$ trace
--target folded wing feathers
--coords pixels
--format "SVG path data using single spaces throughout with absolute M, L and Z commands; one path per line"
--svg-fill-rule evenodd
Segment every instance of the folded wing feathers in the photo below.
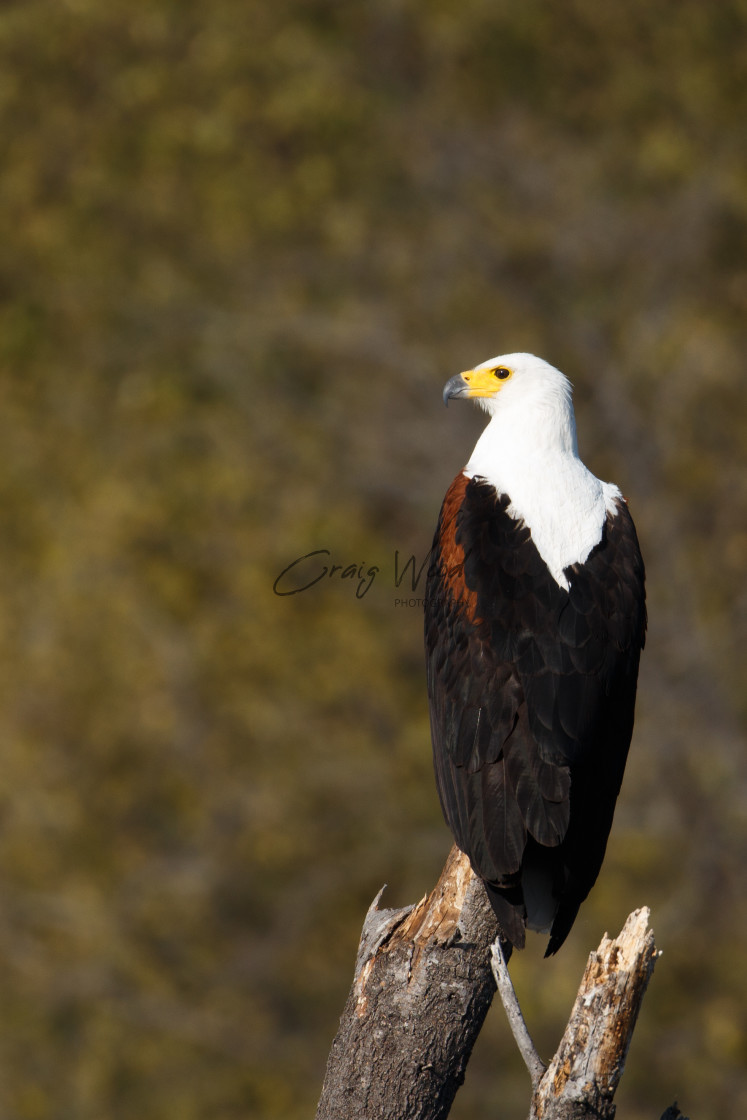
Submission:
M 553 896 L 562 903 L 548 952 L 554 952 L 565 937 L 579 904 L 594 881 L 601 860 L 630 736 L 638 659 L 645 631 L 644 576 L 631 519 L 624 503 L 586 562 L 565 570 L 572 590 L 567 594 L 553 581 L 532 545 L 528 529 L 507 515 L 508 500 L 474 479 L 468 484 L 463 510 L 451 516 L 457 544 L 463 548 L 462 589 L 446 581 L 441 553 L 441 523 L 435 539 L 426 600 L 426 642 L 435 764 L 440 800 L 458 846 L 469 854 L 476 872 L 484 879 L 501 924 L 515 945 L 523 944 L 526 913 L 521 886 L 522 862 L 534 850 L 550 869 L 578 862 L 578 884 L 570 867 L 562 872 L 564 887 L 551 870 Z M 594 857 L 588 860 L 569 831 L 571 771 L 574 767 L 574 819 L 591 811 L 576 783 L 589 766 L 596 767 L 591 807 L 599 790 L 606 815 L 599 825 L 593 819 L 588 829 Z

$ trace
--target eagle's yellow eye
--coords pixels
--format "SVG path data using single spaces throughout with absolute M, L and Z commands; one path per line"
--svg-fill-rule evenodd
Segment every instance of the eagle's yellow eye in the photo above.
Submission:
M 511 376 L 511 370 L 505 367 L 497 367 L 493 372 L 496 377 L 501 380 L 504 380 Z

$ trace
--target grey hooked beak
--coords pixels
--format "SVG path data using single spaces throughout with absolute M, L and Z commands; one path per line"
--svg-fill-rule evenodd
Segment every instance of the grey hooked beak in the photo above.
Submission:
M 443 394 L 443 402 L 447 406 L 450 399 L 455 399 L 465 395 L 469 391 L 469 386 L 461 373 L 451 377 L 444 387 Z

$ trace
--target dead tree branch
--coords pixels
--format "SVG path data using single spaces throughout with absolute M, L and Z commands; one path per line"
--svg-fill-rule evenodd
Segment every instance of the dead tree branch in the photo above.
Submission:
M 467 858 L 453 847 L 435 890 L 415 906 L 399 910 L 378 910 L 380 895 L 374 900 L 364 924 L 353 983 L 329 1057 L 317 1120 L 368 1120 L 385 1116 L 390 1120 L 446 1120 L 496 987 L 491 965 L 491 947 L 497 936 L 496 922 L 481 882 L 473 875 Z M 641 1001 L 657 955 L 646 909 L 631 914 L 617 940 L 605 939 L 590 957 L 571 1016 L 558 1051 L 544 1074 L 537 1067 L 529 1120 L 610 1120 L 614 1115 L 613 1095 L 619 1082 Z
M 386 1116 L 390 1120 L 442 1120 L 448 1113 L 495 991 L 489 949 L 498 929 L 481 882 L 473 875 L 467 858 L 453 847 L 436 888 L 416 906 L 400 911 L 378 911 L 375 900 L 366 918 L 352 987 L 330 1055 L 316 1120 L 364 1120 Z
M 547 1068 L 537 1052 L 528 1030 L 509 974 L 507 962 L 503 952 L 500 937 L 491 946 L 492 970 L 499 994 L 505 1010 L 510 1028 L 531 1078 L 533 1093 L 536 1091 Z
M 534 1093 L 529 1120 L 612 1120 L 615 1113 L 613 1098 L 621 1077 L 640 1006 L 658 954 L 655 948 L 653 931 L 648 929 L 649 909 L 643 908 L 630 914 L 618 938 L 611 940 L 605 935 L 597 951 L 590 954 L 584 974 L 568 1024 L 557 1051 Z

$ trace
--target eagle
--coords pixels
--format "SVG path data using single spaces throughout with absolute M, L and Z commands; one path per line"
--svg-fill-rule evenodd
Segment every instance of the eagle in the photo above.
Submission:
M 601 868 L 632 736 L 639 661 L 646 634 L 645 573 L 633 520 L 618 486 L 597 479 L 579 459 L 571 383 L 557 368 L 529 353 L 499 355 L 447 381 L 443 400 L 474 399 L 491 417 L 466 466 L 449 486 L 442 505 L 430 557 L 425 598 L 425 638 L 429 707 L 436 783 L 443 812 L 455 841 L 484 883 L 503 936 L 516 948 L 524 948 L 526 928 L 549 935 L 546 957 L 560 949 Z

